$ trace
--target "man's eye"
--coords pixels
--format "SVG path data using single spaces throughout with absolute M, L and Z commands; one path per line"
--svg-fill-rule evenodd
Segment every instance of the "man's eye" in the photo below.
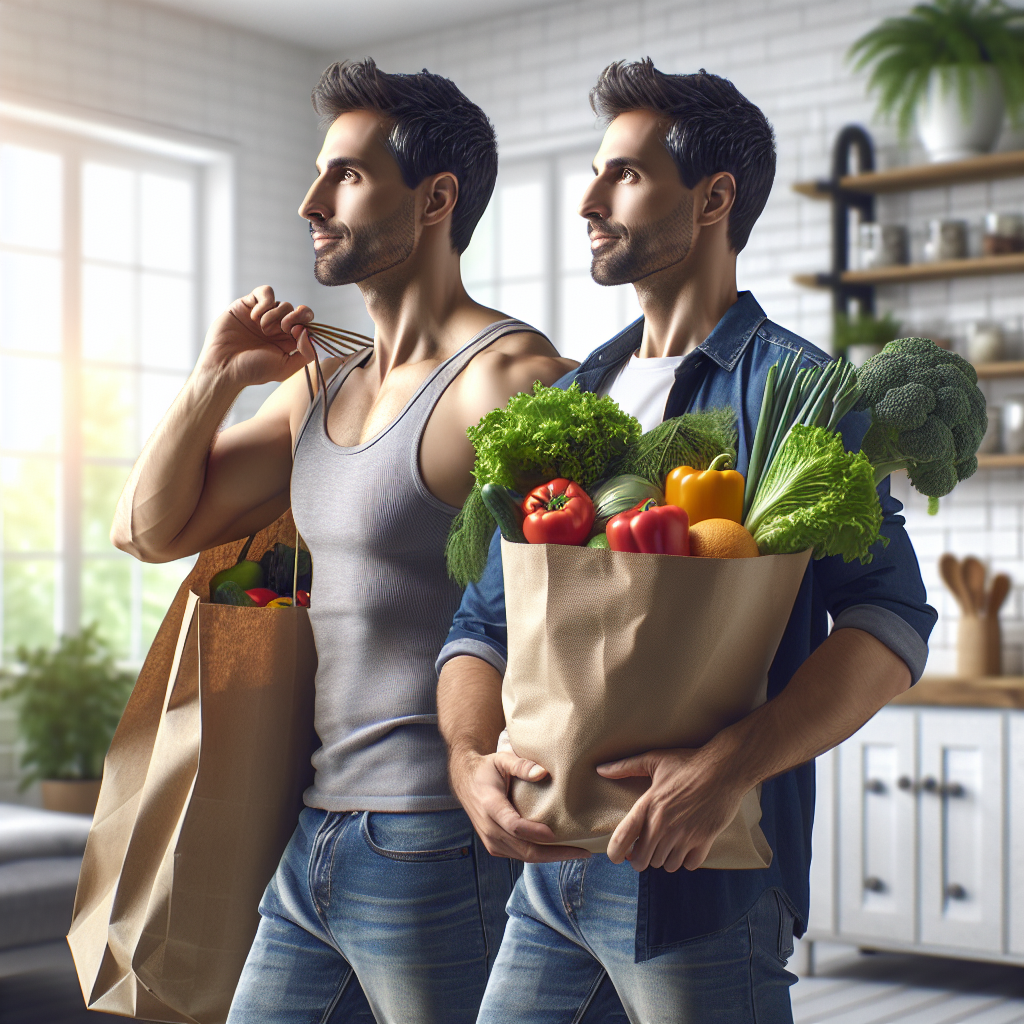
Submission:
M 621 180 L 626 183 L 634 183 L 637 179 L 636 173 L 627 168 L 624 168 L 621 173 L 620 181 Z

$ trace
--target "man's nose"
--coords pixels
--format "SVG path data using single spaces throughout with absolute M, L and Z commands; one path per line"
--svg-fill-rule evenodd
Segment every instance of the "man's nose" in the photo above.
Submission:
M 589 220 L 600 220 L 609 219 L 610 209 L 596 180 L 585 191 L 578 208 L 578 214 L 582 217 Z

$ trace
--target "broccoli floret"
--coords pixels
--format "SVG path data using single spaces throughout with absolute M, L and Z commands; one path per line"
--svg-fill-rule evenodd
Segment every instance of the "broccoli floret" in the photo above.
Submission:
M 987 427 L 986 402 L 977 385 L 977 372 L 969 362 L 921 337 L 895 340 L 864 364 L 858 375 L 859 398 L 856 409 L 871 411 L 872 421 L 861 447 L 874 467 L 878 483 L 896 469 L 907 469 L 912 484 L 929 498 L 929 511 L 934 514 L 938 507 L 937 499 L 949 493 L 958 481 L 970 476 L 977 468 L 976 452 Z

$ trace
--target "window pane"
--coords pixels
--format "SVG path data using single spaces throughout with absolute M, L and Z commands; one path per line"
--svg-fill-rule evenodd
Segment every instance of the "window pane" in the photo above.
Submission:
M 546 233 L 545 228 L 544 189 L 540 181 L 500 187 L 498 193 L 500 215 L 499 226 L 499 256 L 500 274 L 502 278 L 510 278 L 542 275 L 545 271 L 545 251 Z
M 188 558 L 165 564 L 146 564 L 142 566 L 142 645 L 141 656 L 145 656 L 179 586 L 188 574 L 195 562 L 195 558 Z
M 499 289 L 499 301 L 498 308 L 508 316 L 518 318 L 542 331 L 547 331 L 544 286 L 541 282 L 521 284 L 502 284 Z
M 60 463 L 46 459 L 26 459 L 0 458 L 0 509 L 3 519 L 3 546 L 6 551 L 34 552 L 55 551 L 57 546 L 57 486 Z
M 133 458 L 138 454 L 136 423 L 135 373 L 128 371 L 85 368 L 82 373 L 83 449 L 87 456 L 109 456 Z
M 579 360 L 599 345 L 611 338 L 620 328 L 619 289 L 599 286 L 587 275 L 578 274 L 564 278 L 561 283 L 561 297 L 559 335 L 559 350 L 563 356 Z
M 61 367 L 58 360 L 5 356 L 0 359 L 0 446 L 9 450 L 54 452 L 59 450 L 61 431 Z
M 194 286 L 191 280 L 159 274 L 142 273 L 141 280 L 141 362 L 147 366 L 191 371 L 195 360 Z
M 28 647 L 51 646 L 55 641 L 54 616 L 56 564 L 53 560 L 41 561 L 8 561 L 4 563 L 3 578 L 4 651 L 7 656 L 21 644 Z
M 464 282 L 470 283 L 490 281 L 494 276 L 494 239 L 495 203 L 492 202 L 485 211 L 477 225 L 469 245 L 461 258 L 461 264 Z M 474 294 L 479 290 L 473 290 Z
M 82 270 L 82 349 L 84 358 L 115 362 L 136 363 L 135 336 L 136 332 L 135 287 L 136 275 L 134 271 L 102 266 L 84 264 Z
M 186 379 L 185 375 L 150 373 L 142 373 L 141 378 L 140 430 L 140 447 L 147 440 L 182 388 Z
M 487 307 L 498 308 L 497 294 L 498 290 L 497 285 L 487 284 L 475 284 L 467 287 L 467 291 L 473 300 Z
M 82 242 L 83 256 L 123 263 L 134 263 L 136 258 L 136 210 L 135 194 L 137 173 L 123 168 L 94 163 L 85 163 L 82 169 Z
M 130 471 L 127 466 L 110 466 L 85 464 L 82 469 L 82 544 L 85 551 L 98 553 L 112 551 L 109 534 L 116 504 Z
M 581 172 L 567 175 L 562 180 L 560 203 L 560 265 L 563 270 L 590 270 L 591 256 L 586 222 L 577 212 L 579 204 L 586 189 L 593 180 L 593 174 Z
M 81 589 L 81 620 L 83 627 L 95 621 L 99 624 L 99 633 L 109 643 L 116 658 L 127 659 L 130 655 L 132 577 L 132 560 L 127 556 L 123 558 L 97 559 L 85 559 L 82 566 Z
M 193 187 L 189 181 L 147 173 L 141 175 L 140 211 L 141 217 L 141 261 L 143 265 L 158 269 L 189 271 L 193 265 Z
M 62 314 L 61 261 L 57 257 L 0 252 L 0 348 L 59 353 L 62 346 L 61 318 Z
M 0 241 L 52 251 L 60 250 L 62 243 L 62 160 L 59 155 L 8 144 L 0 145 Z

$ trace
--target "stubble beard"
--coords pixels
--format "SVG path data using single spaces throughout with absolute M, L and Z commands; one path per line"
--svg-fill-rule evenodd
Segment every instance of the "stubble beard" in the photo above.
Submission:
M 616 231 L 620 240 L 608 246 L 608 251 L 595 253 L 592 258 L 591 274 L 594 281 L 603 287 L 636 282 L 683 261 L 689 253 L 692 245 L 692 199 L 685 195 L 679 205 L 665 217 L 650 224 L 639 226 L 629 231 L 619 226 Z M 597 226 L 602 222 L 592 222 Z
M 321 285 L 334 286 L 360 282 L 398 266 L 409 258 L 415 246 L 414 199 L 409 195 L 393 213 L 369 226 L 356 229 L 344 227 L 338 231 L 338 240 L 315 256 L 314 276 Z

